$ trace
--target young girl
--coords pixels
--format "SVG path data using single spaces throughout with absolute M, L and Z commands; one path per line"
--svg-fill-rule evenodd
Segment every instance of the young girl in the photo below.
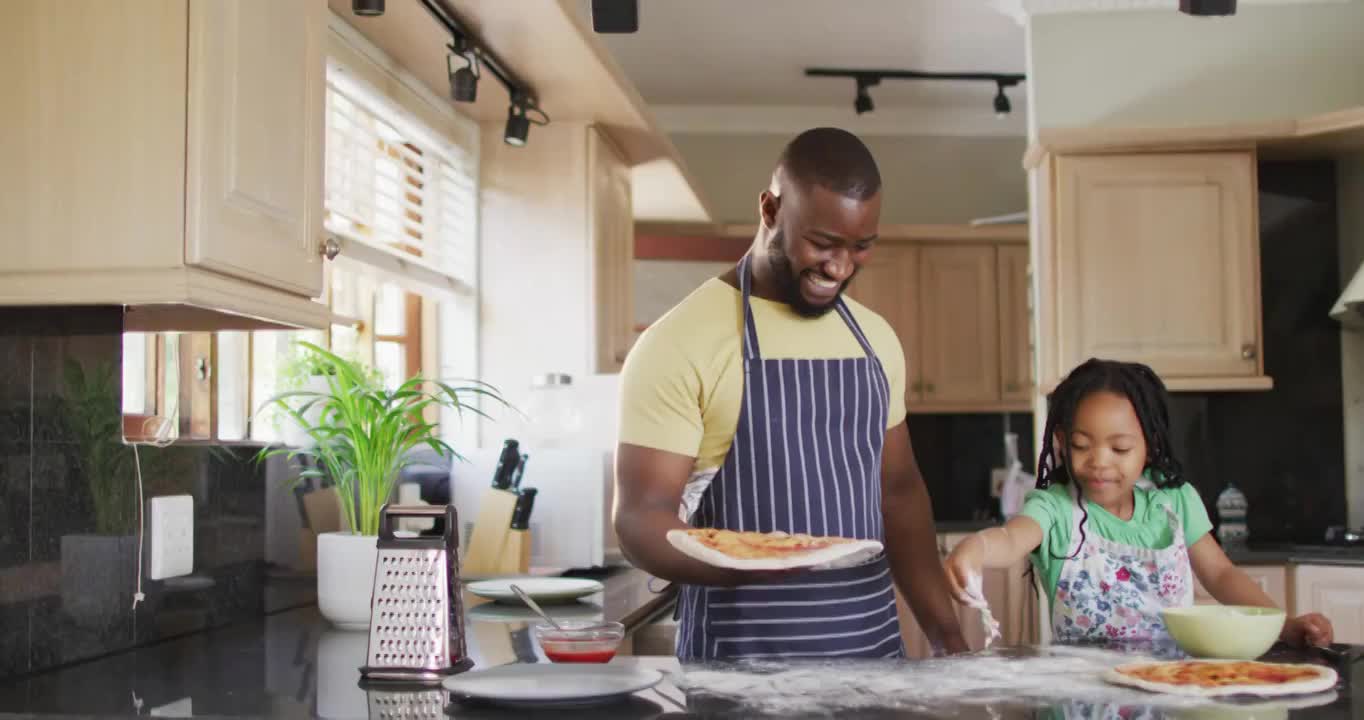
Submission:
M 1161 609 L 1193 605 L 1193 575 L 1222 604 L 1275 607 L 1271 597 L 1231 562 L 1209 532 L 1212 524 L 1199 495 L 1183 478 L 1180 464 L 1172 453 L 1164 385 L 1148 366 L 1092 359 L 1075 369 L 1050 395 L 1036 490 L 1028 492 L 1022 512 L 1003 526 L 984 530 L 959 543 L 945 563 L 955 599 L 973 607 L 981 602 L 973 588 L 983 568 L 1010 567 L 1028 554 L 1049 598 L 1054 642 L 1166 641 Z M 1280 639 L 1296 645 L 1332 643 L 1333 629 L 1327 618 L 1315 613 L 1287 620 Z

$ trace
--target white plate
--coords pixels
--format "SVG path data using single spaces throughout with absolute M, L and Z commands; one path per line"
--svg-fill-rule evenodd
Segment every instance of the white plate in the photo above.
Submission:
M 479 597 L 505 603 L 522 604 L 520 598 L 511 590 L 510 585 L 516 584 L 538 603 L 564 603 L 604 591 L 604 586 L 598 581 L 580 578 L 550 577 L 524 577 L 487 580 L 467 583 L 466 589 Z
M 622 665 L 588 665 L 535 663 L 505 665 L 486 670 L 465 672 L 442 680 L 444 687 L 457 696 L 506 705 L 541 706 L 586 705 L 621 699 L 634 693 L 651 688 L 663 680 L 660 671 Z

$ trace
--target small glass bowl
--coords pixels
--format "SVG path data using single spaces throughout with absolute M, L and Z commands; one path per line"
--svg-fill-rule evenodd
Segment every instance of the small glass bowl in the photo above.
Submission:
M 547 658 L 556 663 L 607 663 L 614 657 L 624 637 L 624 626 L 618 622 L 602 623 L 585 620 L 558 621 L 563 631 L 545 623 L 536 624 L 532 628 L 532 633 Z

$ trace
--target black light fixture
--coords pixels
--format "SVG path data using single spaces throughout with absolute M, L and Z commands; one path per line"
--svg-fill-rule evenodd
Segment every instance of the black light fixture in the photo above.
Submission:
M 818 68 L 807 68 L 804 73 L 808 77 L 846 77 L 855 79 L 858 88 L 853 107 L 858 115 L 874 110 L 874 104 L 866 89 L 878 84 L 883 79 L 909 79 L 992 82 L 996 84 L 997 90 L 993 103 L 994 111 L 1001 116 L 1011 112 L 1011 104 L 1005 93 L 1005 89 L 1023 82 L 1027 77 L 1022 74 L 1010 73 L 966 72 L 956 73 L 903 70 Z
M 478 68 L 478 56 L 461 36 L 457 36 L 455 43 L 449 46 L 450 54 L 447 55 L 447 70 L 452 100 L 457 102 L 474 103 L 477 97 L 477 88 L 480 75 Z M 462 58 L 466 63 L 464 67 L 454 68 L 453 61 L 456 56 Z
M 1004 90 L 1005 86 L 1002 82 L 997 84 L 997 92 L 993 102 L 995 111 L 998 117 L 1002 117 L 1011 112 L 1011 104 Z
M 537 98 L 531 88 L 515 76 L 508 66 L 489 48 L 481 42 L 449 8 L 445 0 L 418 0 L 432 18 L 451 35 L 452 41 L 449 47 L 451 54 L 447 56 L 447 69 L 452 98 L 459 102 L 474 102 L 477 96 L 477 84 L 485 69 L 505 88 L 512 99 L 509 107 L 504 139 L 507 144 L 519 147 L 526 145 L 530 124 L 545 125 L 550 122 L 549 116 L 539 107 Z M 466 67 L 454 68 L 454 55 L 462 56 L 467 63 Z M 358 5 L 361 0 L 352 0 Z
M 526 145 L 531 124 L 543 126 L 551 121 L 546 113 L 535 105 L 533 101 L 525 96 L 513 95 L 508 111 L 508 116 L 504 132 L 504 142 L 515 147 L 522 147 Z M 531 117 L 538 114 L 538 119 Z
M 352 0 L 352 11 L 355 15 L 367 17 L 373 17 L 383 15 L 385 11 L 385 0 Z
M 1183 13 L 1195 16 L 1226 16 L 1236 14 L 1237 0 L 1180 0 L 1179 9 Z
M 874 103 L 868 92 L 868 88 L 873 86 L 879 84 L 879 78 L 875 77 L 860 76 L 856 78 L 857 90 L 854 103 L 855 112 L 860 115 L 874 110 Z
M 638 32 L 639 20 L 638 0 L 592 0 L 591 13 L 593 29 L 597 33 L 626 34 Z

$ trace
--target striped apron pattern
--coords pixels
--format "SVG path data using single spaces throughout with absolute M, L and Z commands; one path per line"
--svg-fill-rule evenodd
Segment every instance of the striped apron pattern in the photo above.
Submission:
M 745 255 L 738 267 L 743 310 L 744 393 L 735 437 L 726 457 L 690 519 L 692 526 L 763 532 L 779 531 L 883 540 L 880 473 L 889 398 L 888 380 L 866 336 L 840 297 L 835 308 L 864 351 L 863 357 L 840 359 L 762 359 L 751 306 L 750 256 Z M 689 662 L 722 659 L 815 657 L 899 657 L 903 651 L 889 565 L 884 554 L 857 567 L 801 573 L 779 582 L 733 588 L 682 586 L 679 598 L 678 659 Z

